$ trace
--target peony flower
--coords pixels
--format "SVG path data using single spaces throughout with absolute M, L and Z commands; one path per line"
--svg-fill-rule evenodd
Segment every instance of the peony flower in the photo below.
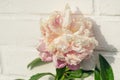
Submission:
M 40 53 L 40 58 L 44 61 L 53 61 L 57 69 L 58 68 L 62 68 L 66 66 L 67 66 L 72 70 L 74 70 L 79 69 L 81 61 L 82 61 L 92 54 L 93 51 L 98 44 L 98 43 L 94 37 L 92 31 L 92 24 L 90 20 L 88 20 L 82 16 L 80 15 L 73 15 L 76 13 L 72 13 L 72 12 L 68 6 L 67 5 L 64 12 L 61 12 L 55 11 L 45 22 L 41 21 L 41 28 L 40 28 L 42 35 L 42 39 L 41 39 L 39 47 L 37 49 Z
M 44 41 L 42 40 L 40 40 L 40 44 L 37 49 L 40 53 L 39 54 L 42 61 L 48 61 L 46 62 L 52 61 L 52 54 L 46 49 L 46 45 Z

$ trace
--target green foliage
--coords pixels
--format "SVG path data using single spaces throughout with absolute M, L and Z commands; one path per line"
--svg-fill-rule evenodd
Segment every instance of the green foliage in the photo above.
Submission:
M 27 65 L 27 68 L 33 69 L 34 68 L 41 65 L 47 64 L 49 62 L 44 62 L 39 58 L 37 58 L 35 59 Z
M 58 69 L 57 67 L 56 71 L 56 75 L 55 80 L 64 80 L 62 79 L 66 76 L 64 76 L 66 68 L 65 66 L 64 68 L 63 68 Z
M 94 80 L 103 80 L 101 78 L 100 71 L 97 67 L 96 65 L 94 72 Z
M 65 68 L 57 69 L 56 70 L 56 76 L 55 80 L 74 80 L 76 78 L 85 78 L 89 76 L 93 73 L 95 72 L 92 70 L 85 70 L 81 69 L 77 70 L 69 70 L 68 68 L 64 67 Z
M 85 78 L 90 76 L 90 75 L 94 73 L 94 71 L 92 70 L 82 70 L 82 74 L 81 78 Z
M 114 80 L 114 77 L 112 68 L 105 58 L 101 55 L 99 55 L 100 67 L 100 73 L 102 80 Z
M 96 66 L 94 70 L 85 70 L 81 69 L 75 70 L 69 70 L 69 68 L 67 67 L 62 68 L 58 69 L 57 67 L 56 71 L 56 75 L 55 75 L 51 73 L 39 73 L 32 76 L 31 77 L 29 80 L 38 80 L 42 77 L 47 75 L 51 75 L 51 76 L 55 77 L 55 80 L 76 80 L 74 79 L 79 78 L 83 79 L 90 76 L 90 75 L 94 73 L 94 80 L 114 80 L 114 77 L 112 68 L 105 58 L 101 55 L 99 55 L 100 69 Z M 32 68 L 42 65 L 47 63 L 40 60 L 42 59 L 39 58 L 37 58 L 34 60 L 29 64 L 28 65 L 27 67 L 31 69 L 34 69 Z M 23 79 L 15 79 L 18 80 L 25 80 Z
M 85 78 L 89 76 L 95 72 L 92 70 L 88 70 L 78 69 L 80 70 L 68 71 L 67 74 L 67 78 L 70 79 L 81 78 Z
M 28 80 L 38 80 L 42 77 L 48 75 L 52 75 L 50 76 L 56 77 L 51 73 L 39 73 L 34 75 Z

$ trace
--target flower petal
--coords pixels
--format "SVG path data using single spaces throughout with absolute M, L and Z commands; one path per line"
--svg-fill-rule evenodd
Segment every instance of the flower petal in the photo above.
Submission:
M 67 66 L 71 69 L 69 70 L 76 70 L 80 68 L 80 64 L 76 64 L 78 65 L 69 65 Z

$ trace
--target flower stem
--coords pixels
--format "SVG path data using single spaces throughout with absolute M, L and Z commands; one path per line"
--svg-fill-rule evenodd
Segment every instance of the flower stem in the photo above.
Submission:
M 61 78 L 61 80 L 64 80 L 65 78 L 64 74 Z
M 84 80 L 84 78 L 81 78 L 81 80 Z

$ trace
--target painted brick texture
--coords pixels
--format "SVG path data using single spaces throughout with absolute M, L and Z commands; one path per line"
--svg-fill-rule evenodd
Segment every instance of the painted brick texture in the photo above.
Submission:
M 16 78 L 24 78 L 28 79 L 28 75 L 29 76 L 38 72 L 51 72 L 55 73 L 55 71 L 54 64 L 52 63 L 44 65 L 43 65 L 32 70 L 27 69 L 27 64 L 35 58 L 38 57 L 38 53 L 36 50 L 41 34 L 40 33 L 40 18 L 47 18 L 52 11 L 57 10 L 63 10 L 66 3 L 67 5 L 67 3 L 72 7 L 70 8 L 74 11 L 79 8 L 82 13 L 93 21 L 93 30 L 95 34 L 96 38 L 99 42 L 99 46 L 95 49 L 95 54 L 102 53 L 112 66 L 115 74 L 115 80 L 120 80 L 120 73 L 119 69 L 120 61 L 120 21 L 120 1 L 118 0 L 49 0 L 0 0 L 0 80 L 13 80 Z M 96 59 L 93 55 L 92 59 L 87 61 L 87 65 L 88 66 L 84 68 L 91 68 L 93 63 L 94 65 Z M 42 80 L 46 80 L 50 77 L 46 76 L 41 79 Z M 93 80 L 92 76 L 85 80 Z M 87 66 L 86 65 L 82 65 L 85 66 Z

